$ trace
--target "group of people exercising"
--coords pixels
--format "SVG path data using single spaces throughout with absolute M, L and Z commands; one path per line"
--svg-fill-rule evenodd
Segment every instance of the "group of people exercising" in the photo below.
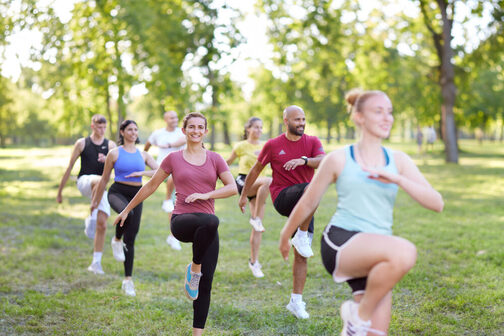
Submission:
M 192 259 L 184 271 L 184 291 L 193 304 L 193 335 L 202 335 L 210 306 L 211 287 L 219 253 L 219 219 L 215 213 L 214 200 L 240 194 L 238 205 L 241 211 L 249 204 L 251 229 L 249 266 L 254 277 L 264 277 L 259 260 L 259 249 L 264 228 L 263 221 L 265 204 L 269 193 L 277 213 L 288 218 L 280 234 L 280 252 L 287 261 L 291 244 L 294 252 L 292 293 L 286 308 L 299 319 L 310 318 L 302 295 L 307 275 L 307 259 L 313 255 L 311 244 L 314 232 L 314 215 L 321 199 L 330 184 L 335 184 L 338 197 L 335 213 L 323 231 L 321 242 L 321 255 L 324 266 L 336 282 L 346 281 L 352 289 L 353 299 L 343 302 L 340 311 L 343 322 L 342 335 L 387 335 L 392 305 L 392 289 L 416 262 L 416 247 L 405 239 L 392 235 L 393 207 L 399 187 L 425 208 L 440 212 L 444 206 L 442 197 L 428 182 L 408 155 L 382 146 L 382 140 L 388 138 L 394 121 L 392 103 L 383 91 L 363 91 L 355 89 L 346 94 L 350 117 L 360 130 L 358 142 L 326 154 L 318 137 L 305 134 L 305 113 L 301 107 L 293 105 L 283 111 L 284 133 L 261 144 L 262 120 L 254 116 L 245 123 L 243 141 L 238 142 L 227 160 L 217 153 L 206 149 L 203 142 L 208 130 L 206 116 L 193 112 L 184 116 L 181 128 L 177 128 L 178 117 L 175 111 L 165 112 L 166 127 L 152 133 L 142 152 L 138 148 L 138 126 L 133 120 L 125 120 L 120 127 L 119 146 L 105 138 L 106 120 L 102 115 L 93 115 L 91 122 L 91 135 L 76 142 L 58 190 L 57 201 L 62 203 L 62 192 L 77 158 L 81 156 L 81 167 L 77 181 L 78 190 L 91 200 L 91 211 L 85 222 L 85 234 L 94 239 L 93 261 L 87 270 L 103 275 L 101 264 L 107 220 L 111 207 L 119 214 L 114 221 L 115 232 L 111 242 L 114 259 L 124 263 L 123 291 L 130 296 L 136 295 L 132 278 L 135 239 L 139 229 L 143 203 L 165 180 L 167 193 L 162 207 L 169 215 L 171 233 L 166 240 L 174 249 L 180 249 L 180 242 L 192 244 Z M 238 176 L 234 178 L 228 166 L 239 159 Z M 152 145 L 160 147 L 157 161 L 147 152 Z M 269 163 L 273 177 L 268 177 L 264 172 Z M 105 190 L 114 169 L 114 183 Z M 150 176 L 150 180 L 142 186 L 142 176 Z M 219 178 L 223 186 L 215 188 Z

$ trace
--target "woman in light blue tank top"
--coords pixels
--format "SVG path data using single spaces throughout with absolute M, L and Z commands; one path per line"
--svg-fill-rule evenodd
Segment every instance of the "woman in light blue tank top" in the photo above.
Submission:
M 126 120 L 121 123 L 120 134 L 119 147 L 115 148 L 108 153 L 106 159 L 103 173 L 92 202 L 92 208 L 96 207 L 110 178 L 111 173 L 113 168 L 115 173 L 114 182 L 109 189 L 108 199 L 111 206 L 118 214 L 122 211 L 142 186 L 142 176 L 152 176 L 158 168 L 156 161 L 146 152 L 141 152 L 135 147 L 138 142 L 138 128 L 136 123 L 131 120 Z M 132 275 L 134 258 L 134 244 L 140 225 L 142 210 L 142 204 L 140 204 L 130 214 L 124 225 L 117 225 L 115 229 L 115 234 L 111 242 L 112 250 L 114 257 L 117 261 L 123 262 L 125 278 L 122 284 L 122 288 L 126 295 L 132 296 L 136 295 L 132 279 Z M 150 166 L 151 170 L 145 171 L 145 165 Z
M 290 236 L 305 219 L 313 213 L 330 184 L 335 183 L 338 195 L 338 202 L 335 213 L 323 233 L 321 245 L 321 252 L 324 265 L 336 282 L 347 281 L 353 291 L 353 300 L 345 301 L 341 307 L 341 316 L 343 320 L 343 330 L 341 335 L 365 336 L 369 332 L 379 335 L 387 334 L 391 316 L 392 296 L 392 289 L 407 272 L 414 266 L 416 259 L 416 248 L 410 241 L 392 235 L 393 209 L 398 188 L 401 188 L 422 206 L 430 210 L 441 212 L 444 205 L 442 197 L 427 181 L 406 153 L 382 147 L 381 141 L 389 137 L 393 122 L 392 105 L 387 95 L 380 91 L 369 91 L 351 90 L 346 97 L 352 118 L 361 131 L 361 136 L 357 143 L 335 151 L 326 156 L 308 187 L 282 230 L 280 240 L 280 249 L 284 258 L 288 256 Z

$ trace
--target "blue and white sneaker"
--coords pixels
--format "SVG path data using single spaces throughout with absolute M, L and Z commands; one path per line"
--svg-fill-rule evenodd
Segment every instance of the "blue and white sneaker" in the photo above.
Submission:
M 95 236 L 96 226 L 96 219 L 94 219 L 90 216 L 88 216 L 85 220 L 85 228 L 84 232 L 87 237 L 94 240 Z
M 191 262 L 187 267 L 185 281 L 184 289 L 187 297 L 191 300 L 195 301 L 198 297 L 199 291 L 199 283 L 202 275 L 201 271 L 200 273 L 195 273 L 191 271 Z

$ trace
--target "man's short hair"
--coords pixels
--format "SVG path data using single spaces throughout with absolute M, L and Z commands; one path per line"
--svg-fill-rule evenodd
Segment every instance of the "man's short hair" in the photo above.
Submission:
M 107 123 L 107 121 L 105 117 L 103 115 L 99 114 L 96 114 L 92 116 L 91 120 L 93 124 L 100 124 Z

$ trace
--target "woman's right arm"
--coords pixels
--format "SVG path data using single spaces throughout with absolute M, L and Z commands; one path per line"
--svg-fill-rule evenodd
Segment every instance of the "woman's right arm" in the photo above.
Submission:
M 290 248 L 289 239 L 295 231 L 316 209 L 329 185 L 335 182 L 344 165 L 344 151 L 340 150 L 331 153 L 324 157 L 312 180 L 309 184 L 303 195 L 297 203 L 280 233 L 280 242 L 279 249 L 284 259 L 288 258 Z
M 128 204 L 125 209 L 121 212 L 115 220 L 114 225 L 120 223 L 120 226 L 123 226 L 124 222 L 126 219 L 130 211 L 150 196 L 169 175 L 160 166 L 156 171 L 152 178 L 142 187 L 134 197 Z

